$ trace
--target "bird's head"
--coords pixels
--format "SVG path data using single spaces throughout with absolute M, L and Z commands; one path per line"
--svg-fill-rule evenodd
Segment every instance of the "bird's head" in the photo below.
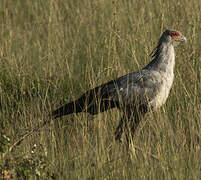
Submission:
M 180 42 L 185 42 L 187 41 L 185 37 L 178 31 L 174 30 L 168 30 L 170 29 L 166 30 L 165 30 L 162 35 L 160 41 L 161 41 L 165 42 L 164 41 L 168 43 L 170 43 L 174 46 L 178 45 Z

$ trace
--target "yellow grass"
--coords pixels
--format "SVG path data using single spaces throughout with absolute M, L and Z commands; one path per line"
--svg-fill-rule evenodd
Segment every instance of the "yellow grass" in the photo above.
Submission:
M 0 120 L 0 165 L 1 177 L 5 176 L 4 172 L 8 172 L 15 179 L 100 179 L 201 179 L 201 173 L 201 82 L 201 32 L 201 1 L 177 0 L 163 1 L 123 0 L 119 1 L 97 0 L 79 0 L 57 1 L 51 0 L 43 1 L 37 0 L 31 1 L 27 0 L 21 1 L 1 0 L 0 5 L 0 103 L 1 107 Z M 140 125 L 135 135 L 132 147 L 127 151 L 123 144 L 121 145 L 114 140 L 114 132 L 121 115 L 116 109 L 94 116 L 86 114 L 70 115 L 55 121 L 39 132 L 32 135 L 26 139 L 10 153 L 6 154 L 7 150 L 13 143 L 40 123 L 47 120 L 50 112 L 61 105 L 77 98 L 88 89 L 117 77 L 136 70 L 147 64 L 150 60 L 149 54 L 155 46 L 161 34 L 167 28 L 180 30 L 186 37 L 189 42 L 176 48 L 176 58 L 175 81 L 166 105 L 157 112 L 148 114 Z

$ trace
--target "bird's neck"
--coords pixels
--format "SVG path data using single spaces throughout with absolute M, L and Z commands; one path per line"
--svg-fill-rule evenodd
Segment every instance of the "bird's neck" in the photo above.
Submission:
M 173 73 L 175 62 L 175 57 L 174 48 L 172 44 L 162 43 L 160 44 L 159 44 L 155 52 L 154 51 L 153 60 L 145 67 L 148 69 L 154 69 L 163 72 L 168 72 Z

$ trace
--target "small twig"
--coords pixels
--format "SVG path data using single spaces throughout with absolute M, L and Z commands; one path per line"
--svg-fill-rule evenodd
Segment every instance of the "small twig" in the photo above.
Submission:
M 41 128 L 45 127 L 45 125 L 50 123 L 51 119 L 51 118 L 43 122 L 43 124 L 37 126 L 30 131 L 26 133 L 19 139 L 15 142 L 14 143 L 9 149 L 8 152 L 12 152 L 13 151 L 15 147 L 19 146 L 24 139 L 29 136 L 35 132 L 39 131 Z

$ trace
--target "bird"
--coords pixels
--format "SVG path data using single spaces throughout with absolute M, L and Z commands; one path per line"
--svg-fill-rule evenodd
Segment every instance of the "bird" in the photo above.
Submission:
M 155 111 L 163 105 L 164 105 L 167 99 L 174 80 L 175 54 L 174 47 L 181 43 L 187 41 L 185 37 L 178 30 L 166 29 L 162 34 L 155 49 L 150 53 L 151 60 L 146 66 L 134 72 L 129 73 L 118 78 L 110 81 L 87 91 L 79 98 L 64 105 L 53 111 L 52 114 L 53 119 L 61 117 L 68 114 L 85 112 L 94 115 L 105 111 L 109 109 L 116 108 L 122 112 L 122 116 L 116 129 L 115 134 L 115 140 L 122 141 L 122 134 L 125 133 L 127 143 L 130 143 L 134 136 L 134 134 L 140 122 L 143 118 L 148 112 Z

